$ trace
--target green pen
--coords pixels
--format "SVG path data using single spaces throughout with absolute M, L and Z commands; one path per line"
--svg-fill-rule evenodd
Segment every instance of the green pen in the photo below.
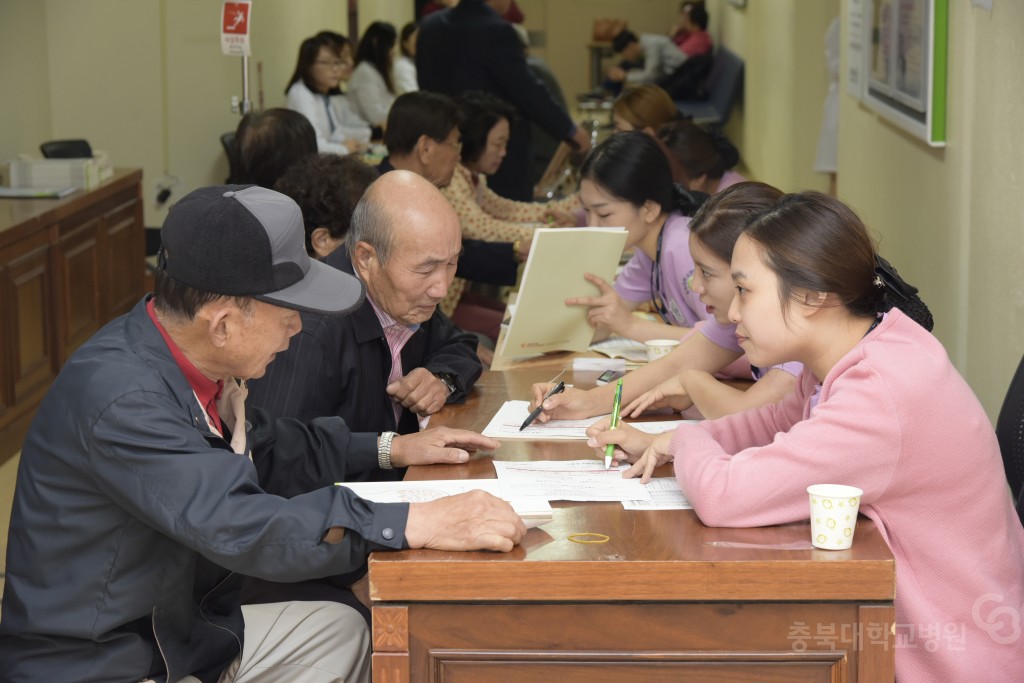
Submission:
M 619 427 L 622 388 L 622 381 L 621 377 L 617 382 L 616 387 L 611 418 L 610 429 L 615 429 Z M 615 448 L 615 444 L 607 444 L 605 452 L 605 469 L 609 469 L 611 464 L 613 455 Z

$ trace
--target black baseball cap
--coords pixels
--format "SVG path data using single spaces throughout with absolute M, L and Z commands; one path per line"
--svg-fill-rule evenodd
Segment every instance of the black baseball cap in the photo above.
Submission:
M 309 257 L 305 250 L 303 219 L 298 205 L 286 195 L 254 185 L 228 185 L 201 188 L 189 193 L 171 208 L 161 228 L 162 251 L 159 264 L 172 279 L 196 289 L 226 296 L 249 297 L 275 305 L 297 310 L 323 314 L 349 313 L 362 303 L 364 296 L 363 284 L 354 277 Z

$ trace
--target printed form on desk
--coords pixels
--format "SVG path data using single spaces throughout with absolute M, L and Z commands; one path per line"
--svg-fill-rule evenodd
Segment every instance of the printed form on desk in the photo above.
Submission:
M 650 497 L 646 499 L 623 501 L 623 507 L 627 510 L 661 510 L 694 509 L 681 490 L 675 477 L 658 477 L 650 480 L 645 486 Z
M 586 429 L 608 415 L 576 420 L 553 420 L 543 423 L 535 421 L 520 432 L 520 427 L 529 414 L 529 401 L 506 401 L 481 433 L 485 436 L 500 439 L 555 440 L 586 440 Z M 671 420 L 651 422 L 630 422 L 629 425 L 649 434 L 657 434 L 669 431 L 684 423 L 694 423 L 694 420 Z
M 585 501 L 633 501 L 650 499 L 650 494 L 638 479 L 622 479 L 622 473 L 628 466 L 622 465 L 605 470 L 602 460 L 564 461 L 493 461 L 504 497 L 521 497 L 527 495 L 539 496 L 552 500 Z
M 482 490 L 508 501 L 515 511 L 520 516 L 527 528 L 544 525 L 553 519 L 553 511 L 548 500 L 534 492 L 512 497 L 505 495 L 500 482 L 496 479 L 468 479 L 466 480 L 434 480 L 414 481 L 337 483 L 336 485 L 348 488 L 364 499 L 379 503 L 411 503 L 428 502 L 474 490 Z

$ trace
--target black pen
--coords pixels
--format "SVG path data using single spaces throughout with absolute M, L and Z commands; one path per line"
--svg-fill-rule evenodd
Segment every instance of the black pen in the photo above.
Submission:
M 528 416 L 524 421 L 519 429 L 521 431 L 531 424 L 535 419 L 543 410 L 543 402 L 552 396 L 565 390 L 565 385 L 563 381 L 559 381 L 544 397 L 540 403 Z

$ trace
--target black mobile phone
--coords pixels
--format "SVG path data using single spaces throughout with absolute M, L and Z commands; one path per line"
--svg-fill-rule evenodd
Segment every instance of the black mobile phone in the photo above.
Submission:
M 600 375 L 596 381 L 596 385 L 601 386 L 613 382 L 624 376 L 624 372 L 609 370 L 607 370 Z

